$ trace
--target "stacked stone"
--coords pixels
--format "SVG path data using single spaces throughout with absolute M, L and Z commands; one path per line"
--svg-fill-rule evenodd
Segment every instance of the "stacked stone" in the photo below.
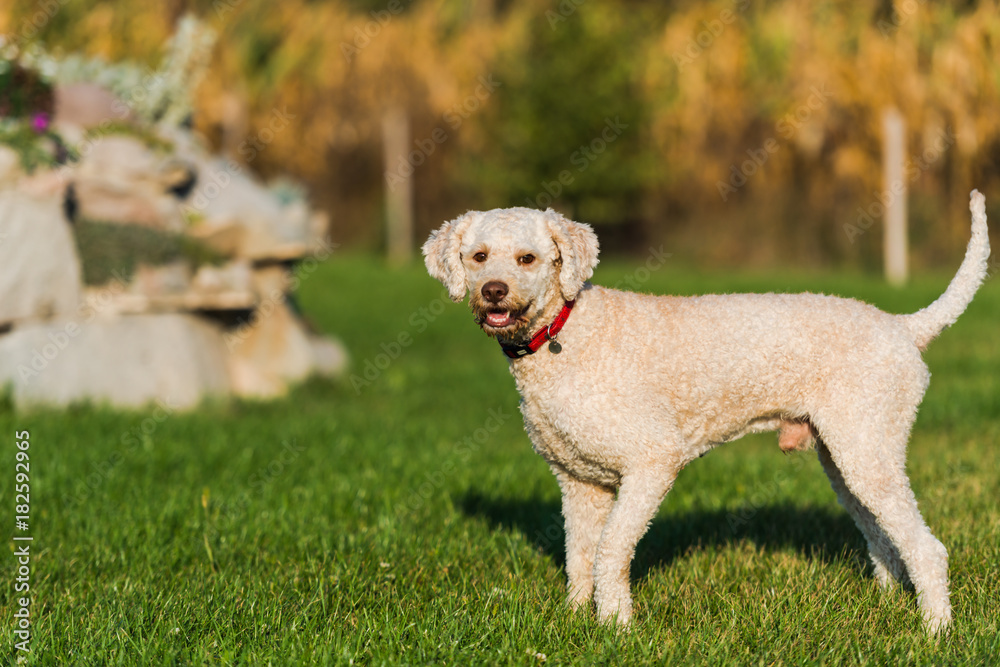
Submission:
M 54 127 L 79 149 L 80 159 L 58 169 L 24 174 L 12 149 L 0 145 L 0 347 L 0 386 L 8 385 L 16 404 L 65 404 L 85 400 L 129 407 L 160 401 L 174 408 L 192 407 L 210 395 L 276 396 L 311 374 L 339 375 L 347 357 L 338 341 L 311 332 L 291 304 L 290 294 L 331 251 L 325 216 L 310 209 L 301 197 L 283 197 L 232 161 L 211 154 L 185 129 L 159 130 L 162 141 L 151 147 L 136 134 L 89 132 L 81 108 L 95 118 L 109 117 L 92 109 L 108 93 L 77 85 L 71 92 L 57 90 Z M 133 272 L 114 271 L 106 284 L 84 286 L 73 228 L 74 218 L 145 227 L 186 235 L 223 260 L 197 267 L 185 259 L 159 266 L 138 265 Z

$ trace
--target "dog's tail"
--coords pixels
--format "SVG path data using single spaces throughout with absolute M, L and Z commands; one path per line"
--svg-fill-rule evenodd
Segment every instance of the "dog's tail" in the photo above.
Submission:
M 944 329 L 954 323 L 968 306 L 987 274 L 990 249 L 985 208 L 985 197 L 974 189 L 970 195 L 970 210 L 972 214 L 972 234 L 963 262 L 945 292 L 929 306 L 912 314 L 902 316 L 913 337 L 915 343 L 922 351 Z

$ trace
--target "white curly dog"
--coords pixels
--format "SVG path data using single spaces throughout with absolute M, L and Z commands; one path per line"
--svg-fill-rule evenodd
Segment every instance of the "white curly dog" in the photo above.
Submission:
M 589 225 L 572 222 L 555 212 L 516 208 L 468 213 L 434 231 L 423 248 L 429 274 L 443 283 L 456 303 L 470 291 L 470 306 L 481 328 L 500 342 L 520 393 L 525 426 L 536 451 L 549 463 L 560 484 L 565 522 L 569 603 L 576 608 L 594 597 L 600 619 L 626 626 L 632 617 L 628 570 L 636 547 L 682 467 L 714 447 L 753 432 L 778 430 L 782 450 L 814 447 L 835 491 L 866 539 L 877 579 L 884 586 L 908 576 L 916 591 L 926 627 L 935 632 L 951 623 L 946 550 L 925 525 L 904 469 L 907 440 L 930 376 L 920 352 L 966 309 L 986 274 L 989 249 L 984 197 L 975 190 L 971 195 L 972 235 L 964 261 L 943 296 L 916 314 L 893 315 L 856 300 L 813 294 L 710 295 L 686 298 L 628 293 L 587 283 L 598 261 L 598 240 Z

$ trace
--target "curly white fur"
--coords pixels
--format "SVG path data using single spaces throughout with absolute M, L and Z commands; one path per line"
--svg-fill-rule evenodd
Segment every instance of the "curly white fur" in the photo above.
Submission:
M 507 343 L 522 343 L 552 321 L 568 299 L 577 302 L 559 337 L 562 353 L 540 352 L 510 361 L 528 434 L 557 477 L 563 494 L 570 604 L 578 606 L 594 598 L 600 618 L 627 625 L 632 614 L 628 574 L 635 547 L 682 467 L 713 447 L 752 432 L 779 430 L 782 450 L 815 446 L 835 492 L 866 538 L 878 581 L 885 586 L 906 575 L 914 585 L 927 627 L 934 632 L 951 622 L 946 550 L 925 525 L 905 473 L 905 452 L 910 430 L 930 377 L 919 352 L 965 309 L 984 277 L 989 250 L 983 196 L 972 192 L 973 235 L 963 264 L 942 298 L 913 315 L 891 315 L 858 301 L 814 294 L 714 295 L 686 298 L 635 294 L 594 286 L 587 282 L 597 263 L 598 243 L 592 229 L 553 212 L 519 208 L 468 213 L 434 232 L 423 248 L 429 273 L 443 282 L 456 302 L 471 290 L 470 304 L 485 332 Z
M 974 189 L 970 195 L 970 210 L 972 214 L 972 234 L 963 263 L 943 295 L 928 307 L 903 318 L 911 332 L 918 347 L 923 350 L 942 330 L 955 322 L 968 306 L 987 274 L 990 248 L 985 209 L 985 197 Z

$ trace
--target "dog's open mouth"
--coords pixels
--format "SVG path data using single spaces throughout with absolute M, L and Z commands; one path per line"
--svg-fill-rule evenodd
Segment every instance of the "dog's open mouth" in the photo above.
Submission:
M 516 321 L 507 310 L 502 312 L 490 312 L 486 314 L 485 323 L 494 328 L 503 328 L 512 324 Z
M 477 318 L 484 331 L 491 335 L 509 334 L 524 326 L 527 322 L 525 315 L 529 308 L 530 303 L 522 308 L 515 310 L 500 309 L 496 307 L 491 310 L 484 311 Z

